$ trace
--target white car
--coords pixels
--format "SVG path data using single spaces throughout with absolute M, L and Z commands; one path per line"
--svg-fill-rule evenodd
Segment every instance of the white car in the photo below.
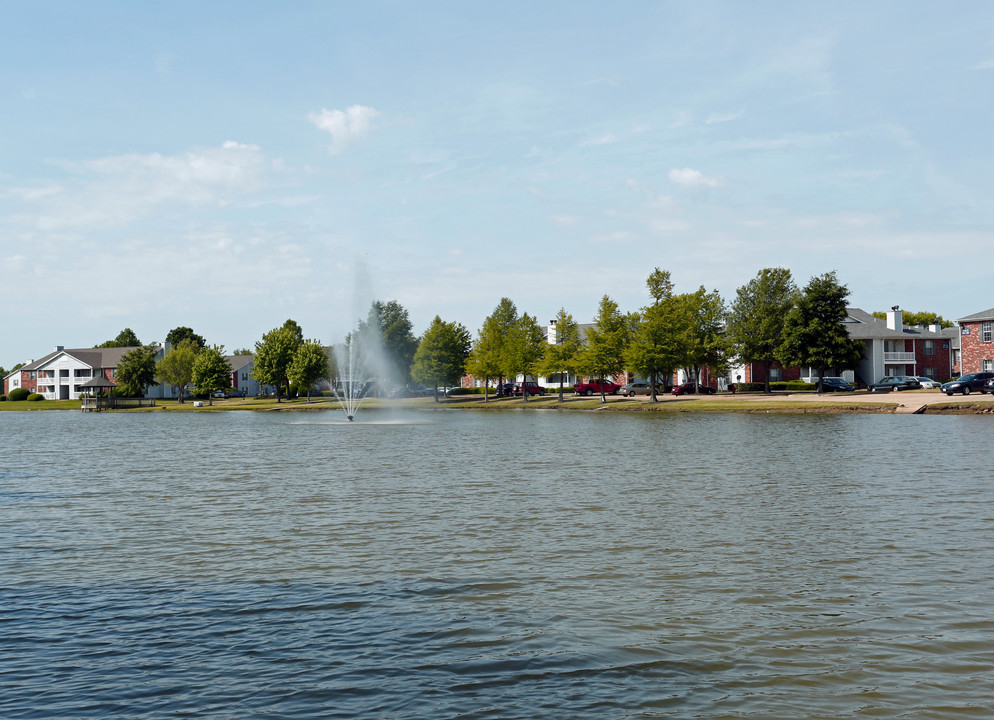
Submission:
M 941 387 L 941 383 L 933 379 L 926 377 L 923 376 L 915 378 L 920 382 L 923 389 L 937 389 Z

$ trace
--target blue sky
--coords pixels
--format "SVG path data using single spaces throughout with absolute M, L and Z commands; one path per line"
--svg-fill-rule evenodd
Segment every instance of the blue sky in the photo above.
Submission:
M 183 324 L 230 350 L 248 346 L 290 317 L 322 342 L 340 341 L 370 298 L 400 301 L 420 334 L 436 314 L 476 331 L 503 295 L 544 323 L 563 307 L 582 323 L 592 320 L 603 294 L 632 311 L 647 303 L 645 280 L 654 267 L 670 270 L 678 292 L 715 288 L 728 300 L 763 267 L 787 266 L 801 286 L 811 277 L 835 269 L 859 308 L 929 310 L 953 319 L 994 306 L 992 287 L 994 6 L 988 3 L 454 2 L 241 2 L 6 2 L 0 33 L 0 302 L 4 317 L 0 362 L 5 367 L 42 356 L 55 345 L 90 346 L 129 326 L 147 343 Z

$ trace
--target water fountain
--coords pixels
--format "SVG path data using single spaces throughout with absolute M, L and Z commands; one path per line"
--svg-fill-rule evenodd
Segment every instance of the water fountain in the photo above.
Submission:
M 339 369 L 341 389 L 336 391 L 336 396 L 350 423 L 354 421 L 355 416 L 360 406 L 364 394 L 365 382 L 362 381 L 360 373 L 360 365 L 357 361 L 357 348 L 359 344 L 356 332 L 352 332 L 346 339 L 345 346 L 336 346 L 335 351 Z
M 353 317 L 357 319 L 346 336 L 343 344 L 334 346 L 335 359 L 338 367 L 339 387 L 336 391 L 338 401 L 350 423 L 354 421 L 363 399 L 375 384 L 383 385 L 390 375 L 383 348 L 382 333 L 378 316 L 372 312 L 371 285 L 365 267 L 360 263 L 356 269 L 356 281 L 353 293 Z M 371 308 L 366 321 L 360 319 L 356 311 L 360 307 Z

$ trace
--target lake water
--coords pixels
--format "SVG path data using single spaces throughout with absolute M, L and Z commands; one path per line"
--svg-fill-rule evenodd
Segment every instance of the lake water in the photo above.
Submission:
M 88 414 L 65 412 L 0 412 L 0 718 L 423 718 L 435 720 L 482 718 L 988 718 L 994 711 L 994 494 L 990 460 L 991 420 L 978 416 L 712 415 L 435 411 L 394 415 L 363 408 L 352 425 L 340 413 Z

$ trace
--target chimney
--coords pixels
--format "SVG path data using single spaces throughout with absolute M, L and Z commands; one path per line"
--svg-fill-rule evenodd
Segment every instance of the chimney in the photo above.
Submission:
M 60 345 L 56 345 L 54 349 L 55 352 L 59 352 L 64 350 L 64 346 Z
M 903 332 L 903 313 L 899 308 L 899 306 L 893 306 L 891 310 L 887 312 L 887 329 Z

